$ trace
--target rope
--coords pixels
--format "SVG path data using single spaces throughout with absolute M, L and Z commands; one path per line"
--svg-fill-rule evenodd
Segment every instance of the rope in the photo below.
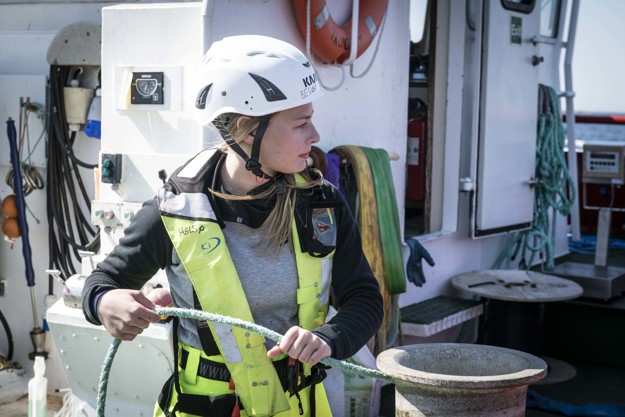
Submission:
M 240 319 L 213 313 L 190 309 L 167 307 L 156 307 L 154 311 L 160 315 L 175 316 L 192 319 L 208 321 L 231 325 L 237 327 L 257 333 L 271 340 L 278 342 L 283 337 L 279 333 L 253 323 L 248 322 Z M 98 417 L 104 417 L 106 397 L 109 375 L 114 357 L 121 343 L 119 339 L 113 340 L 103 363 L 98 389 L 96 409 L 96 413 Z M 378 379 L 392 383 L 395 381 L 387 375 L 380 371 L 360 366 L 331 358 L 323 358 L 320 363 L 357 375 Z
M 306 9 L 306 55 L 309 61 L 315 66 L 315 63 L 311 48 L 311 0 L 307 0 Z M 345 80 L 345 71 L 343 66 L 335 64 L 328 63 L 327 65 L 339 68 L 341 72 L 341 78 L 338 84 L 331 87 L 325 84 L 324 83 L 322 77 L 317 73 L 318 80 L 322 87 L 328 91 L 337 91 L 343 84 Z
M 539 109 L 535 176 L 538 181 L 534 194 L 534 212 L 532 224 L 530 230 L 511 235 L 492 269 L 510 268 L 512 263 L 520 255 L 518 268 L 528 270 L 533 266 L 536 255 L 544 256 L 545 269 L 549 271 L 555 267 L 554 254 L 554 247 L 556 226 L 555 217 L 557 213 L 568 215 L 575 199 L 575 186 L 569 174 L 564 156 L 565 134 L 561 119 L 558 101 L 559 97 L 553 88 L 543 85 L 539 85 Z

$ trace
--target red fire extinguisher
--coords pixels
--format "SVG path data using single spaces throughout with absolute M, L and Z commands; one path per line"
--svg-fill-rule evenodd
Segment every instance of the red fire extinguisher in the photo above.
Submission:
M 426 122 L 425 115 L 420 115 L 410 120 L 409 119 L 407 133 L 408 133 L 407 144 L 407 161 L 406 200 L 410 202 L 423 202 L 425 195 L 425 153 Z

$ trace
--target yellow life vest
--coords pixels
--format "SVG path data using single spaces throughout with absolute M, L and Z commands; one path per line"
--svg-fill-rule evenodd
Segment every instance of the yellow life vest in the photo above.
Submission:
M 191 281 L 203 310 L 253 322 L 252 315 L 222 232 L 206 194 L 182 190 L 177 194 L 162 188 L 159 194 L 159 204 L 163 222 L 186 273 Z M 211 356 L 211 360 L 225 363 L 231 375 L 239 399 L 243 407 L 241 416 L 299 416 L 299 410 L 284 392 L 279 378 L 265 347 L 265 338 L 255 333 L 226 324 L 207 322 L 221 355 Z M 299 326 L 311 331 L 323 324 L 328 309 L 332 254 L 322 258 L 315 257 L 301 251 L 296 225 L 292 223 L 292 235 L 299 281 L 297 296 Z M 203 383 L 201 389 L 207 396 L 216 397 L 233 392 L 225 382 L 208 380 Z M 322 384 L 317 384 L 315 397 L 317 416 L 331 416 Z M 182 390 L 199 391 L 190 386 L 196 384 L 198 378 L 190 374 L 192 368 L 188 363 L 180 382 Z M 197 362 L 205 353 L 189 346 L 184 346 L 193 362 Z M 309 388 L 300 393 L 302 402 L 307 403 Z M 310 367 L 304 366 L 304 375 L 310 375 Z M 198 395 L 203 392 L 191 392 Z

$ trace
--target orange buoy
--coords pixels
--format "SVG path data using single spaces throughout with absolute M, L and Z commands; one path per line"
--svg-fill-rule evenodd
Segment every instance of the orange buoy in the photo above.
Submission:
M 2 224 L 2 230 L 5 235 L 10 238 L 13 239 L 20 237 L 21 234 L 19 228 L 19 223 L 17 217 L 7 217 Z
M 16 196 L 15 194 L 11 194 L 4 198 L 2 202 L 2 212 L 8 217 L 18 217 L 18 211 L 16 201 Z
M 350 57 L 351 32 L 352 18 L 342 26 L 337 25 L 330 14 L 325 0 L 310 0 L 310 37 L 311 49 L 315 55 L 327 63 L 342 63 Z M 388 0 L 362 0 L 360 6 L 358 15 L 358 31 L 357 58 L 370 46 L 379 29 L 387 9 Z M 300 30 L 305 38 L 307 35 L 307 7 L 308 0 L 292 0 L 293 7 Z

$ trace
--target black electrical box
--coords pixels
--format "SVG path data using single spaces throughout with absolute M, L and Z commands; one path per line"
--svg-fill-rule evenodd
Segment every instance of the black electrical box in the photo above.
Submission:
M 102 154 L 101 159 L 101 180 L 103 183 L 118 184 L 121 182 L 122 168 L 122 154 Z
M 133 72 L 131 87 L 131 104 L 164 104 L 164 87 L 163 89 L 164 76 L 164 72 Z

